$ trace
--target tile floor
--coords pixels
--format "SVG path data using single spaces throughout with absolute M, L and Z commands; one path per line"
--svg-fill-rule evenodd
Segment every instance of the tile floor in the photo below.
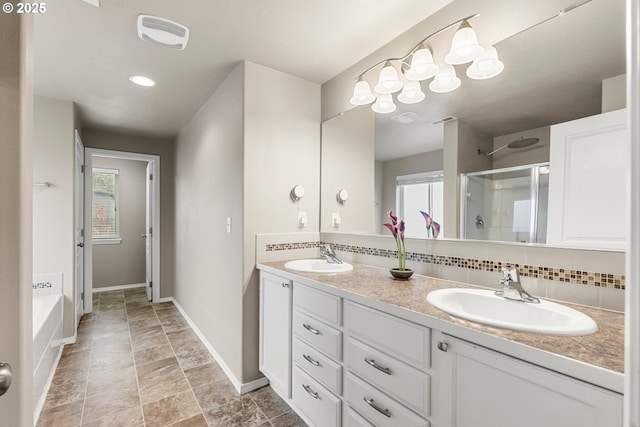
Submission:
M 146 299 L 144 287 L 120 291 L 94 293 L 94 312 L 83 316 L 79 326 L 77 343 L 65 347 L 37 425 L 49 427 L 102 426 L 190 426 L 297 427 L 306 425 L 268 386 L 240 396 L 216 362 L 172 303 L 151 304 Z

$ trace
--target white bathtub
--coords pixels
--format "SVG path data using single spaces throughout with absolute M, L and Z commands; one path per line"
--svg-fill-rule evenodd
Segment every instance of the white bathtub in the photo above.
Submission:
M 33 374 L 35 421 L 37 419 L 44 402 L 48 388 L 60 355 L 62 336 L 62 320 L 63 308 L 61 295 L 33 297 Z

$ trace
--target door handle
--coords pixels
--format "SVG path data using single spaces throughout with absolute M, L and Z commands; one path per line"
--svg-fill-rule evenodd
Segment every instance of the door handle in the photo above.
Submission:
M 0 363 L 0 396 L 6 393 L 9 388 L 11 384 L 12 378 L 12 371 L 11 366 L 7 363 Z
M 147 238 L 147 234 L 141 234 L 141 238 Z
M 78 242 L 77 247 L 83 248 L 84 247 L 84 243 L 79 243 Z

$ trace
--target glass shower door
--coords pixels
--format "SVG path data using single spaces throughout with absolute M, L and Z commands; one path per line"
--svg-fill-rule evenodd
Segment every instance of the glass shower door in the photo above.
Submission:
M 518 242 L 523 243 L 544 243 L 546 239 L 546 217 L 548 194 L 548 164 L 536 164 L 504 169 L 493 170 L 471 173 L 463 175 L 463 238 L 468 239 Z

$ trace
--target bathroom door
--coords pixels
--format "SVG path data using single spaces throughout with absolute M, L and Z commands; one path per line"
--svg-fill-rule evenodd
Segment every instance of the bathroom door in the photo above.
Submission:
M 75 300 L 76 306 L 75 310 L 76 316 L 76 326 L 79 322 L 84 312 L 84 214 L 84 175 L 84 148 L 78 132 L 76 129 L 75 134 L 75 171 L 74 182 L 75 192 L 74 196 L 75 212 L 74 224 L 76 248 L 75 249 Z
M 145 235 L 146 283 L 146 287 L 147 297 L 150 302 L 153 299 L 152 254 L 153 234 L 152 221 L 152 201 L 153 193 L 152 180 L 154 179 L 153 174 L 153 161 L 149 161 L 147 164 L 146 177 L 146 212 Z

